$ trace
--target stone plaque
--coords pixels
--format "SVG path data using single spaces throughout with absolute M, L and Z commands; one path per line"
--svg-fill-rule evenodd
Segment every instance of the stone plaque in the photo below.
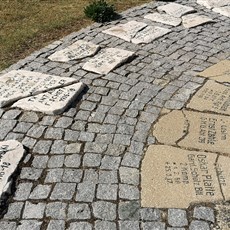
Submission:
M 205 24 L 207 23 L 214 22 L 212 19 L 206 16 L 195 14 L 187 14 L 189 15 L 182 16 L 183 27 L 184 26 L 186 28 L 190 28 Z
M 177 26 L 181 24 L 181 19 L 167 14 L 161 14 L 156 12 L 156 13 L 149 14 L 144 17 L 144 18 L 157 22 L 173 26 Z
M 163 144 L 172 145 L 177 145 L 183 147 L 196 149 L 204 151 L 205 150 L 211 152 L 218 152 L 222 154 L 227 154 L 230 156 L 230 117 L 226 116 L 207 113 L 194 112 L 185 110 L 180 111 L 176 110 L 162 116 L 158 122 L 154 125 L 153 135 L 155 136 L 159 143 Z
M 121 49 L 115 48 L 108 48 L 103 50 L 93 58 L 86 63 L 85 64 L 83 67 L 85 70 L 101 74 L 106 74 L 108 73 L 115 68 L 128 60 L 128 58 L 132 57 L 134 54 L 134 52 L 129 51 Z
M 229 196 L 230 177 L 224 177 L 229 175 L 229 168 L 228 168 L 230 161 L 230 157 L 221 157 L 222 159 L 218 159 L 218 155 L 214 153 L 211 153 L 186 150 L 170 146 L 157 145 L 153 145 L 148 148 L 142 163 L 141 180 L 141 203 L 142 207 L 167 208 L 188 208 L 191 203 L 204 202 L 210 202 L 221 201 L 225 199 L 225 195 Z M 219 161 L 221 165 L 223 162 L 226 167 L 218 168 Z M 222 190 L 224 185 L 228 190 Z
M 14 70 L 1 76 L 0 81 L 0 107 L 8 105 L 17 100 L 28 96 L 35 95 L 42 92 L 62 86 L 68 85 L 72 83 L 76 82 L 76 80 L 71 78 L 61 77 L 34 72 L 22 70 Z
M 71 60 L 77 60 L 82 59 L 86 57 L 92 56 L 99 50 L 99 46 L 92 43 L 93 42 L 89 42 L 82 40 L 78 40 L 78 41 L 64 49 L 56 52 L 50 56 L 49 57 L 50 60 L 60 62 L 67 62 Z
M 127 23 L 116 26 L 113 27 L 107 30 L 106 30 L 102 32 L 113 36 L 114 36 L 118 37 L 126 41 L 131 42 L 132 38 L 137 34 L 137 32 L 141 30 L 147 26 L 147 24 L 142 22 L 132 21 L 130 21 Z
M 209 9 L 211 9 L 215 7 L 220 7 L 230 5 L 230 4 L 229 0 L 197 0 L 197 3 L 204 6 Z
M 2 197 L 3 193 L 8 191 L 6 190 L 8 190 L 11 183 L 11 177 L 12 175 L 15 171 L 18 165 L 24 154 L 24 152 L 23 145 L 17 141 L 13 140 L 10 140 L 6 141 L 0 142 L 0 197 Z
M 192 7 L 187 6 L 175 3 L 169 3 L 169 4 L 157 7 L 158 11 L 161 12 L 163 11 L 164 12 L 175 17 L 180 17 L 186 14 L 190 13 L 195 12 L 194 8 Z
M 49 91 L 45 93 L 39 94 L 35 96 L 25 98 L 18 101 L 11 106 L 21 108 L 25 110 L 29 110 L 41 112 L 48 114 L 58 114 L 62 113 L 66 109 L 68 105 L 74 101 L 79 94 L 80 94 L 84 87 L 84 83 L 77 83 L 72 85 L 64 87 Z
M 225 82 L 230 83 L 230 60 L 224 60 L 210 67 L 203 71 L 204 72 L 199 73 L 199 76 L 206 77 L 210 79 L 215 80 L 219 82 Z
M 230 115 L 230 87 L 216 82 L 214 81 L 207 81 L 202 88 L 200 88 L 197 92 L 192 98 L 190 102 L 186 107 L 189 108 L 201 111 L 210 111 L 222 114 L 225 114 Z
M 213 11 L 222 15 L 227 16 L 225 17 L 230 17 L 230 5 L 228 6 L 221 7 L 215 8 L 213 8 Z

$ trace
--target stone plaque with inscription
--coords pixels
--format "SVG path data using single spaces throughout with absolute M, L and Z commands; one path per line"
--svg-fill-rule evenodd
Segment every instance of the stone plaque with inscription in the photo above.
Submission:
M 3 193 L 7 192 L 11 183 L 11 177 L 12 175 L 15 171 L 18 165 L 24 154 L 24 149 L 22 144 L 15 140 L 10 140 L 6 141 L 0 142 L 0 197 L 2 197 Z
M 188 148 L 196 149 L 204 151 L 204 150 L 212 152 L 218 152 L 222 154 L 226 154 L 230 156 L 230 117 L 228 116 L 219 115 L 208 113 L 195 112 L 184 110 L 180 111 L 176 110 L 163 115 L 155 125 L 153 129 L 153 135 L 155 136 L 159 143 L 164 144 L 171 145 L 175 145 Z
M 229 196 L 230 181 L 228 164 L 230 164 L 230 158 L 222 156 L 219 159 L 217 154 L 213 153 L 197 151 L 190 151 L 170 146 L 158 145 L 153 145 L 148 147 L 148 148 L 142 163 L 141 176 L 141 203 L 142 207 L 167 208 L 188 208 L 191 203 L 204 202 L 211 202 L 227 200 Z
M 214 21 L 210 18 L 206 16 L 197 14 L 187 14 L 189 15 L 182 16 L 182 22 L 184 27 L 186 28 L 190 28 L 194 27 L 208 23 L 213 22 Z
M 197 92 L 192 98 L 190 102 L 186 107 L 189 108 L 201 111 L 210 111 L 222 114 L 230 115 L 230 87 L 216 82 L 214 81 L 207 81 L 202 88 L 200 88 Z
M 216 7 L 220 7 L 230 5 L 230 4 L 229 0 L 197 0 L 197 3 L 204 6 L 209 9 Z
M 160 12 L 164 12 L 175 17 L 180 17 L 186 14 L 190 13 L 195 12 L 194 8 L 192 7 L 187 6 L 175 3 L 169 3 L 169 4 L 157 7 L 157 10 Z
M 60 62 L 67 62 L 71 60 L 77 60 L 82 59 L 86 57 L 92 56 L 99 50 L 99 46 L 92 43 L 93 42 L 88 42 L 83 40 L 79 40 L 76 42 L 64 49 L 56 52 L 50 56 L 49 57 L 50 60 Z
M 230 5 L 229 5 L 227 6 L 226 6 L 214 8 L 213 9 L 214 12 L 218 13 L 227 17 L 230 17 Z
M 115 68 L 125 62 L 131 57 L 134 55 L 134 52 L 129 51 L 121 49 L 115 48 L 108 48 L 103 50 L 98 54 L 86 63 L 85 64 L 83 67 L 83 69 L 100 74 L 106 74 L 108 73 Z
M 39 93 L 62 86 L 65 86 L 76 82 L 76 80 L 71 78 L 62 77 L 35 72 L 28 71 L 22 70 L 14 70 L 1 76 L 0 81 L 0 107 L 8 105 L 14 102 L 19 99 L 33 95 L 39 94 Z
M 177 26 L 181 24 L 181 19 L 167 14 L 162 14 L 155 12 L 156 13 L 149 14 L 144 17 L 144 18 L 157 22 L 173 26 Z
M 84 87 L 84 83 L 75 83 L 75 84 L 68 86 L 49 91 L 45 93 L 39 94 L 35 96 L 25 98 L 18 101 L 12 105 L 12 107 L 16 107 L 24 109 L 24 110 L 28 110 L 42 112 L 48 114 L 58 114 L 62 113 L 66 109 L 68 105 L 74 101 L 79 94 L 80 94 Z

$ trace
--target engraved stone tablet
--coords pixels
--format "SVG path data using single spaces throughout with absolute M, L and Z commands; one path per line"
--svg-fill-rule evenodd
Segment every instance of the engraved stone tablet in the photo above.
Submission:
M 230 4 L 229 0 L 197 0 L 197 3 L 204 6 L 209 9 L 216 7 L 220 7 L 228 5 L 230 5 Z
M 217 8 L 213 8 L 213 11 L 222 15 L 227 16 L 225 17 L 230 17 L 230 5 L 228 6 L 226 6 Z
M 60 62 L 67 62 L 71 60 L 77 60 L 82 59 L 89 56 L 93 56 L 99 49 L 99 46 L 92 43 L 93 42 L 89 42 L 82 40 L 78 40 L 78 41 L 64 49 L 56 52 L 50 56 L 49 57 L 50 60 Z
M 205 24 L 211 22 L 212 22 L 214 21 L 210 18 L 206 16 L 195 14 L 189 14 L 182 17 L 183 26 L 186 28 L 190 28 Z
M 215 80 L 219 82 L 225 82 L 230 83 L 230 60 L 224 60 L 210 67 L 203 71 L 204 72 L 199 73 L 199 76 L 210 78 L 210 79 Z
M 197 93 L 193 96 L 190 102 L 187 106 L 187 108 L 190 108 L 201 111 L 210 111 L 222 114 L 225 114 L 230 115 L 230 87 L 224 85 L 216 82 L 214 81 L 207 81 L 202 88 L 199 89 Z
M 93 72 L 101 74 L 106 74 L 108 73 L 115 68 L 126 61 L 132 56 L 134 55 L 134 52 L 124 50 L 115 48 L 109 48 L 103 50 L 93 58 L 86 63 L 85 64 L 83 67 L 83 69 Z
M 3 193 L 7 191 L 9 189 L 10 181 L 12 175 L 15 171 L 19 163 L 23 156 L 24 152 L 23 145 L 17 141 L 13 140 L 10 140 L 6 141 L 0 142 L 0 197 L 2 197 Z
M 22 70 L 14 70 L 0 77 L 0 107 L 5 106 L 17 100 L 28 96 L 35 95 L 42 92 L 62 86 L 68 85 L 72 83 L 76 82 L 76 80 L 71 78 L 60 77 L 52 75 L 43 74 L 41 73 Z
M 59 114 L 63 112 L 67 107 L 70 103 L 72 103 L 81 92 L 84 87 L 84 83 L 76 83 L 76 84 L 49 91 L 45 93 L 39 94 L 38 95 L 22 99 L 13 104 L 12 107 L 16 107 L 21 108 L 27 110 L 29 110 L 41 112 L 48 114 Z
M 154 125 L 153 135 L 155 136 L 159 143 L 170 145 L 177 145 L 183 147 L 197 149 L 204 151 L 205 150 L 211 152 L 218 152 L 222 154 L 228 154 L 230 157 L 230 134 L 230 117 L 228 116 L 218 115 L 209 113 L 205 113 L 195 112 L 184 110 L 180 111 L 176 110 L 162 116 L 158 122 Z
M 153 21 L 158 22 L 169 25 L 176 26 L 180 25 L 181 23 L 181 19 L 167 14 L 161 14 L 156 12 L 156 13 L 149 14 L 144 17 L 145 18 Z
M 222 184 L 225 183 L 228 188 L 230 184 L 230 177 L 221 180 L 225 182 L 219 182 L 217 170 L 215 164 L 219 162 L 215 153 L 200 152 L 196 151 L 191 151 L 169 146 L 157 145 L 153 145 L 148 148 L 142 164 L 141 181 L 141 203 L 142 207 L 167 208 L 188 208 L 191 203 L 198 202 L 212 202 L 224 200 L 221 190 L 224 185 Z M 221 170 L 223 175 L 229 175 L 229 169 L 222 166 Z M 221 157 L 229 164 L 230 158 L 228 157 Z M 220 164 L 222 164 L 222 158 Z
M 192 7 L 190 7 L 183 5 L 175 3 L 169 3 L 169 4 L 157 7 L 158 11 L 161 12 L 163 11 L 164 12 L 175 17 L 180 17 L 186 14 L 190 13 L 195 12 L 194 8 Z
M 113 36 L 115 36 L 125 40 L 126 41 L 131 42 L 131 39 L 135 36 L 137 32 L 141 30 L 147 26 L 147 24 L 142 22 L 132 21 L 130 21 L 127 23 L 116 26 L 113 27 L 107 30 L 106 30 L 102 32 Z

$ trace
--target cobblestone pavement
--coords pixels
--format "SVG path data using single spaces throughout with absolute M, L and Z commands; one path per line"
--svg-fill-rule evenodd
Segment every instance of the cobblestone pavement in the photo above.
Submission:
M 103 25 L 97 24 L 70 35 L 34 53 L 10 67 L 7 71 L 14 69 L 22 69 L 75 78 L 89 86 L 80 99 L 61 115 L 55 116 L 50 116 L 35 112 L 31 112 L 8 108 L 0 110 L 0 140 L 17 139 L 26 147 L 27 153 L 19 168 L 13 193 L 9 198 L 2 215 L 0 222 L 0 229 L 35 230 L 39 229 L 58 230 L 66 229 L 93 230 L 136 230 L 165 229 L 169 230 L 184 229 L 196 230 L 221 229 L 215 221 L 215 204 L 202 204 L 192 205 L 188 210 L 178 209 L 168 209 L 140 208 L 140 166 L 147 146 L 156 142 L 150 131 L 153 124 L 158 118 L 162 108 L 171 109 L 180 109 L 184 107 L 192 94 L 204 83 L 205 78 L 197 77 L 197 73 L 222 60 L 230 58 L 230 18 L 225 17 L 197 4 L 194 0 L 188 0 L 185 5 L 194 7 L 197 11 L 214 19 L 214 23 L 187 29 L 182 26 L 174 27 L 164 25 L 163 27 L 172 29 L 172 32 L 159 39 L 148 44 L 136 45 L 100 32 L 114 25 L 132 20 L 153 24 L 143 17 L 165 2 L 154 2 L 137 7 L 124 12 L 122 19 Z M 50 62 L 47 57 L 56 51 L 64 48 L 80 38 L 94 43 L 103 47 L 117 47 L 136 52 L 136 57 L 108 74 L 103 76 L 82 70 L 83 61 L 71 61 L 67 63 Z M 225 210 L 222 214 L 225 221 L 229 221 L 229 203 L 219 205 Z M 177 4 L 186 2 L 178 0 Z

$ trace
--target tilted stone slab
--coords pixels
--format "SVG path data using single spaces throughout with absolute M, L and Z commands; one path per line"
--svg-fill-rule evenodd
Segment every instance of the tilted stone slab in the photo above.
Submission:
M 24 154 L 24 149 L 22 144 L 15 140 L 10 140 L 6 141 L 0 142 L 0 198 L 6 192 L 10 189 L 11 181 L 11 177 L 12 175 L 15 171 L 18 165 Z
M 167 208 L 188 208 L 191 203 L 204 202 L 212 202 L 225 200 L 224 196 L 229 197 L 230 182 L 229 169 L 230 158 L 222 156 L 218 160 L 218 155 L 214 153 L 186 150 L 170 146 L 158 145 L 153 145 L 148 147 L 148 148 L 142 163 L 141 176 L 141 203 L 142 207 Z M 221 169 L 217 168 L 221 164 Z M 220 170 L 223 172 L 220 174 Z
M 206 16 L 197 14 L 187 14 L 189 15 L 182 16 L 182 22 L 184 27 L 186 28 L 190 28 L 195 27 L 201 25 L 203 25 L 207 23 L 214 22 L 212 19 Z
M 22 70 L 14 70 L 8 73 L 7 73 L 0 77 L 0 107 L 6 106 L 19 99 L 33 95 L 39 94 L 39 93 L 62 86 L 65 86 L 76 82 L 76 79 L 69 78 L 50 75 L 34 72 Z
M 154 126 L 153 131 L 153 135 L 155 136 L 159 143 L 163 144 L 172 145 L 176 145 L 182 147 L 193 149 L 197 149 L 202 151 L 217 152 L 222 154 L 226 154 L 230 156 L 230 134 L 230 117 L 226 116 L 207 113 L 196 112 L 184 110 L 180 111 L 176 110 L 162 116 L 159 120 Z
M 87 57 L 92 56 L 99 50 L 99 46 L 92 43 L 93 42 L 88 42 L 83 40 L 79 40 L 76 42 L 64 49 L 56 52 L 50 56 L 49 57 L 50 60 L 60 62 L 67 62 L 71 60 L 77 60 L 82 59 Z
M 76 97 L 80 94 L 84 87 L 84 83 L 76 83 L 76 84 L 49 91 L 45 93 L 39 94 L 35 96 L 25 98 L 18 101 L 12 105 L 12 107 L 16 107 L 24 109 L 24 110 L 28 110 L 42 112 L 48 114 L 61 114 L 76 98 Z
M 171 3 L 161 6 L 157 7 L 157 10 L 160 12 L 164 12 L 175 17 L 180 17 L 186 14 L 195 12 L 194 8 L 192 7 L 187 6 L 175 3 Z
M 88 62 L 84 64 L 83 69 L 100 74 L 107 74 L 118 66 L 125 62 L 131 57 L 134 55 L 134 52 L 129 51 L 121 49 L 115 48 L 108 48 L 103 50 L 93 58 L 88 61 Z
M 157 22 L 173 26 L 177 26 L 181 24 L 181 19 L 167 14 L 162 14 L 155 12 L 156 13 L 149 14 L 144 17 L 144 18 Z
M 230 115 L 230 87 L 216 82 L 214 81 L 207 81 L 202 88 L 200 88 L 197 92 L 192 98 L 190 102 L 186 107 L 200 111 L 209 111 L 218 113 L 223 114 Z
M 211 9 L 216 7 L 220 7 L 230 5 L 230 4 L 229 0 L 197 0 L 197 3 L 204 6 L 209 9 Z
M 222 15 L 227 16 L 225 17 L 230 17 L 230 5 L 228 6 L 226 6 L 217 8 L 213 8 L 213 11 Z

